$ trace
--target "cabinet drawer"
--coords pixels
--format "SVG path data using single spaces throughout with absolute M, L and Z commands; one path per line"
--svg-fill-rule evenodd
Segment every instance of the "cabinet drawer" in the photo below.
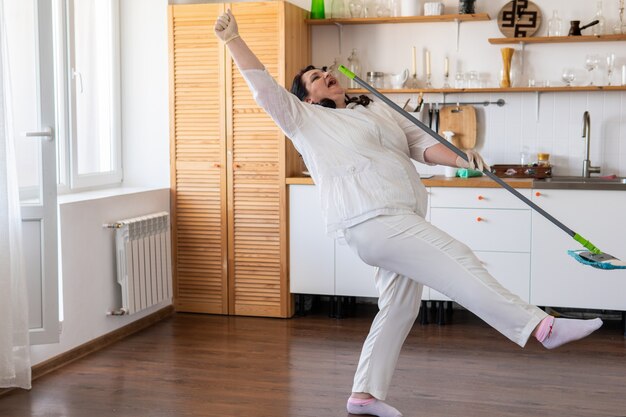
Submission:
M 530 253 L 524 253 L 486 252 L 476 251 L 476 255 L 483 265 L 496 280 L 511 292 L 528 302 L 530 297 Z M 449 298 L 435 290 L 430 289 L 430 300 L 449 300 Z
M 508 191 L 503 189 L 481 188 L 463 188 L 441 187 L 432 187 L 430 190 L 430 207 L 477 208 L 520 209 L 529 209 L 529 207 Z M 531 198 L 531 190 L 527 189 L 517 189 L 521 194 L 528 198 Z
M 467 245 L 473 250 L 507 252 L 530 252 L 531 230 L 531 210 L 525 210 L 462 209 L 447 208 L 431 208 L 431 223 Z

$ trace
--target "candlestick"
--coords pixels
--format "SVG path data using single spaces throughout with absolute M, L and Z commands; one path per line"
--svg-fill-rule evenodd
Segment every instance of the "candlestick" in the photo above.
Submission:
M 427 50 L 426 49 L 425 55 L 426 69 L 426 73 L 428 77 L 431 75 L 430 56 L 430 52 Z
M 444 74 L 447 78 L 449 75 L 449 61 L 448 57 L 445 57 L 444 64 Z
M 416 48 L 414 45 L 412 48 L 412 75 L 416 75 Z

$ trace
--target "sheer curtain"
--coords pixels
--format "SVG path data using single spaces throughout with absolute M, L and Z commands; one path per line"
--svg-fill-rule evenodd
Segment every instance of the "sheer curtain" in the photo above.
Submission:
M 21 221 L 14 148 L 14 137 L 11 120 L 9 77 L 3 0 L 0 0 L 0 387 L 14 387 L 31 388 L 31 371 L 28 329 L 28 314 L 26 288 L 26 279 L 22 254 L 22 242 Z

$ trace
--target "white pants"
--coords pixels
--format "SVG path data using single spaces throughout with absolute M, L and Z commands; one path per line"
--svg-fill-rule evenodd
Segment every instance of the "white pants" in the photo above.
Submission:
M 378 267 L 375 279 L 379 297 L 379 310 L 364 344 L 354 381 L 352 392 L 366 392 L 379 399 L 385 399 L 401 348 L 418 314 L 423 284 L 446 295 L 475 314 L 512 341 L 523 347 L 536 326 L 547 314 L 540 309 L 527 303 L 500 285 L 488 272 L 468 247 L 432 225 L 418 215 L 392 215 L 373 218 L 344 231 L 346 241 L 366 264 Z

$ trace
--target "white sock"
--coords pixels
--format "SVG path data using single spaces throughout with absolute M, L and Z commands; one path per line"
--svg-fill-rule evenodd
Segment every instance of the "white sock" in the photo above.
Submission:
M 402 417 L 402 414 L 398 410 L 382 401 L 373 398 L 367 399 L 361 399 L 349 397 L 347 404 L 347 411 L 351 414 L 360 415 L 364 414 L 381 417 Z
M 570 342 L 584 338 L 602 326 L 603 322 L 600 318 L 589 320 L 555 318 L 551 330 L 545 339 L 541 343 L 548 349 L 553 349 Z

